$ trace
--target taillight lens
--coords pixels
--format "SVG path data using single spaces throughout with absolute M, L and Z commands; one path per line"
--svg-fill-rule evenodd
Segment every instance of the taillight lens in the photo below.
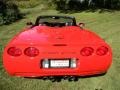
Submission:
M 24 54 L 30 57 L 34 57 L 38 55 L 39 54 L 39 50 L 37 48 L 33 47 L 29 47 L 25 49 Z
M 20 56 L 22 53 L 21 49 L 14 47 L 10 47 L 7 51 L 8 54 L 12 56 Z
M 84 47 L 80 52 L 82 56 L 89 56 L 93 54 L 94 50 L 93 48 L 89 47 Z
M 96 54 L 102 56 L 107 54 L 108 50 L 108 48 L 104 46 L 102 46 L 98 48 L 96 52 Z

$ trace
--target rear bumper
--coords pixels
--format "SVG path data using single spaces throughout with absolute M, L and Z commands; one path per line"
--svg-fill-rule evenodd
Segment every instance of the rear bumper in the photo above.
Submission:
M 107 55 L 103 56 L 91 55 L 93 56 L 88 57 L 80 56 L 80 54 L 72 54 L 74 55 L 70 54 L 60 55 L 43 54 L 39 55 L 38 57 L 32 58 L 24 56 L 23 55 L 19 57 L 20 58 L 10 56 L 6 54 L 5 53 L 3 60 L 4 58 L 3 64 L 4 62 L 4 66 L 6 70 L 10 75 L 26 77 L 32 77 L 49 76 L 85 76 L 90 75 L 101 74 L 107 72 L 107 70 L 108 70 L 110 66 L 112 61 L 112 57 L 111 54 L 108 53 Z M 77 68 L 63 68 L 59 69 L 53 68 L 47 69 L 43 69 L 41 65 L 41 61 L 46 58 L 54 58 L 58 59 L 63 58 L 76 58 L 77 60 Z
M 111 66 L 111 61 L 109 60 L 101 60 L 105 62 L 103 62 L 94 60 L 93 62 L 83 61 L 81 61 L 77 62 L 77 67 L 75 68 L 47 68 L 45 69 L 40 66 L 41 63 L 36 61 L 36 62 L 34 61 L 33 63 L 32 61 L 26 62 L 14 62 L 16 61 L 8 62 L 4 63 L 4 66 L 6 70 L 10 75 L 14 76 L 29 77 L 35 77 L 50 76 L 85 76 L 92 75 L 101 74 L 107 72 L 107 69 L 108 71 L 110 64 Z
M 20 63 L 16 62 L 17 63 L 10 62 L 6 63 L 7 65 L 7 67 L 5 67 L 7 72 L 11 75 L 14 76 L 29 77 L 37 77 L 52 76 L 85 76 L 92 75 L 101 74 L 107 72 L 107 71 L 109 67 L 111 62 L 110 61 L 106 63 L 99 63 L 99 62 L 94 65 L 95 64 L 90 64 L 83 62 L 77 62 L 77 67 L 75 68 L 45 68 L 39 67 L 41 66 L 37 63 L 39 62 L 33 62 L 35 63 L 31 62 L 27 63 L 21 62 L 22 63 L 18 62 Z
M 107 57 L 105 61 L 104 59 L 102 60 L 80 60 L 78 57 L 77 67 L 75 68 L 47 68 L 45 69 L 40 66 L 41 65 L 41 61 L 39 60 L 40 61 L 30 60 L 32 61 L 28 60 L 28 61 L 23 60 L 19 61 L 21 60 L 10 61 L 4 62 L 4 66 L 6 70 L 10 75 L 14 76 L 29 77 L 36 77 L 51 76 L 85 76 L 92 75 L 101 74 L 107 72 L 107 69 L 108 71 L 110 64 L 111 66 L 111 60 L 108 58 Z
M 96 71 L 98 70 L 94 70 L 92 71 L 87 71 L 77 72 L 71 71 L 73 72 L 60 72 L 62 71 L 54 72 L 49 73 L 51 72 L 44 72 L 38 73 L 32 72 L 34 73 L 30 72 L 18 72 L 14 73 L 13 77 L 14 76 L 27 77 L 38 77 L 51 76 L 86 76 L 95 75 L 102 74 L 108 71 L 103 70 L 100 70 Z
M 75 68 L 46 68 L 46 69 L 41 67 L 40 64 L 41 66 L 41 62 L 39 61 L 33 61 L 35 62 L 28 60 L 30 61 L 24 61 L 24 62 L 21 60 L 22 61 L 18 60 L 9 62 L 5 62 L 4 65 L 5 68 L 8 73 L 13 76 L 29 77 L 36 77 L 51 76 L 85 76 L 92 75 L 101 74 L 107 72 L 108 69 L 111 64 L 111 60 L 107 59 L 109 60 L 88 60 L 90 61 L 83 60 L 79 60 L 78 58 L 77 67 Z

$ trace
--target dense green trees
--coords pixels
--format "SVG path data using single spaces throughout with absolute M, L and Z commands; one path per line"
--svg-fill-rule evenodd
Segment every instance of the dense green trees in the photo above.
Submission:
M 18 5 L 16 5 L 10 1 L 6 0 L 0 0 L 0 25 L 3 24 L 8 24 L 17 20 L 21 18 L 22 16 L 17 6 Z
M 21 18 L 22 17 L 20 12 L 18 8 L 18 7 L 23 8 L 32 8 L 36 6 L 41 4 L 42 5 L 45 7 L 47 7 L 48 10 L 50 7 L 58 10 L 65 10 L 63 11 L 70 10 L 77 10 L 75 11 L 90 9 L 107 9 L 120 10 L 120 0 L 0 0 L 0 24 L 8 24 L 17 20 Z
M 59 9 L 63 9 L 63 10 L 65 9 L 69 9 L 70 11 L 70 9 L 75 10 L 79 10 L 93 8 L 97 8 L 112 9 L 120 9 L 120 0 L 48 0 L 52 2 L 51 3 L 55 4 L 58 10 Z

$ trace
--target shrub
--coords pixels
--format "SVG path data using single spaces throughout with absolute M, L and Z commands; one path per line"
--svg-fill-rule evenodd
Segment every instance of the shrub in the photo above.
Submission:
M 0 0 L 0 24 L 10 24 L 10 23 L 15 21 L 23 17 L 22 16 L 22 15 L 19 10 L 17 6 L 18 5 L 16 5 L 13 3 L 9 1 L 4 0 Z

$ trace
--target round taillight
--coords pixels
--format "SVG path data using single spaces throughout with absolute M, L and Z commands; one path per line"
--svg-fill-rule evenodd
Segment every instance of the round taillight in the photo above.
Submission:
M 10 47 L 7 51 L 8 54 L 12 56 L 20 56 L 22 53 L 21 49 L 14 47 Z
M 37 48 L 33 47 L 29 47 L 25 49 L 24 54 L 30 57 L 34 57 L 38 55 L 39 54 L 39 50 Z
M 102 56 L 107 54 L 108 50 L 108 48 L 104 46 L 102 46 L 98 48 L 96 52 L 96 54 Z
M 82 56 L 89 56 L 93 54 L 94 50 L 93 48 L 89 47 L 84 47 L 80 52 Z

